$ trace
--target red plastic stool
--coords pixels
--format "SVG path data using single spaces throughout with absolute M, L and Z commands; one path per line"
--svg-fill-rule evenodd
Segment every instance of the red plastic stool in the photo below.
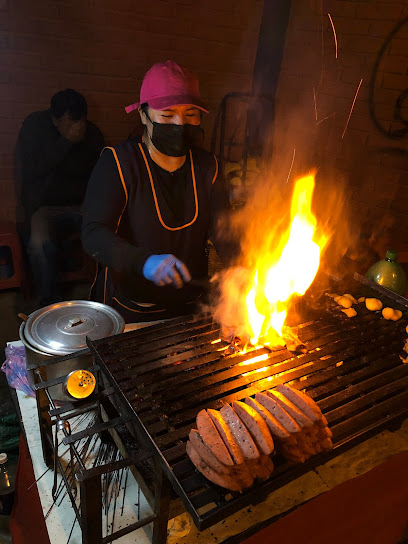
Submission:
M 13 267 L 13 274 L 8 278 L 4 278 L 0 279 L 0 290 L 17 287 L 21 287 L 23 276 L 23 260 L 21 243 L 14 224 L 10 222 L 0 222 L 0 247 L 6 247 L 10 248 Z

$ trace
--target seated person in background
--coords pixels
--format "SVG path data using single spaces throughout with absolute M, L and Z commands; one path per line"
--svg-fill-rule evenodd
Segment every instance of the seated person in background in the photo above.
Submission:
M 156 64 L 145 74 L 140 93 L 140 102 L 126 108 L 127 112 L 138 109 L 144 128 L 144 133 L 103 152 L 91 176 L 84 203 L 82 238 L 84 249 L 101 265 L 92 297 L 114 307 L 124 318 L 127 323 L 155 321 L 174 316 L 192 313 L 202 293 L 197 280 L 208 277 L 206 249 L 208 237 L 218 245 L 215 226 L 218 215 L 229 206 L 227 189 L 218 173 L 218 165 L 216 157 L 198 146 L 202 141 L 201 114 L 207 111 L 201 101 L 197 79 L 186 69 L 171 61 Z
M 18 137 L 16 152 L 17 180 L 20 212 L 18 219 L 20 233 L 27 248 L 34 281 L 41 307 L 60 300 L 56 282 L 56 263 L 58 243 L 63 236 L 81 229 L 81 206 L 89 177 L 104 145 L 103 135 L 95 125 L 86 119 L 87 113 L 87 104 L 85 98 L 74 90 L 68 89 L 56 93 L 52 98 L 49 110 L 35 112 L 29 115 L 24 121 Z

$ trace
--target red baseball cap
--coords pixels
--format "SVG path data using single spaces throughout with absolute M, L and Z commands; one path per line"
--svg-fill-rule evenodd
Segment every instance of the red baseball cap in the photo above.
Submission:
M 208 113 L 202 101 L 200 96 L 198 79 L 185 67 L 179 65 L 172 61 L 168 61 L 154 64 L 145 75 L 142 84 L 140 92 L 140 101 L 124 108 L 128 114 L 144 103 L 148 103 L 150 107 L 156 110 L 161 110 L 178 105 L 193 105 L 205 112 Z

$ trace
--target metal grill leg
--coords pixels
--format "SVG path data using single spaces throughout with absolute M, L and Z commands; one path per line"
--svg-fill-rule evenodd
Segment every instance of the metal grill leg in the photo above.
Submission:
M 169 513 L 169 509 L 171 485 L 158 463 L 156 463 L 155 469 L 156 473 L 155 480 L 155 512 L 157 517 L 153 524 L 153 529 L 152 544 L 165 544 L 167 540 L 167 529 Z
M 102 501 L 101 476 L 95 476 L 80 482 L 81 517 L 82 537 L 82 544 L 100 544 L 102 541 Z

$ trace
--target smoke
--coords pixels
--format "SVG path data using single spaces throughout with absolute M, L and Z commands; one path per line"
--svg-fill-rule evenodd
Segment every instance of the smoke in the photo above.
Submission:
M 288 165 L 277 160 L 268 164 L 268 172 L 264 167 L 262 172 L 249 188 L 247 201 L 243 207 L 235 211 L 228 220 L 224 219 L 219 228 L 227 239 L 238 242 L 239 251 L 233 266 L 222 270 L 212 279 L 217 288 L 211 310 L 215 319 L 227 331 L 233 330 L 236 335 L 242 337 L 248 334 L 248 327 L 246 307 L 246 296 L 257 270 L 265 270 L 266 263 L 277 262 L 287 241 L 291 219 L 291 205 L 292 195 L 296 180 L 300 177 L 299 167 L 292 167 L 294 172 L 288 180 Z M 315 171 L 315 188 L 312 201 L 312 211 L 317 221 L 314 240 L 325 246 L 321 256 L 320 269 L 332 273 L 336 273 L 341 260 L 349 248 L 354 236 L 349 217 L 347 202 L 347 180 L 333 173 L 327 168 L 322 167 Z M 301 270 L 307 258 L 299 250 L 299 256 L 294 256 L 295 266 Z M 256 302 L 258 306 L 264 303 L 257 298 Z M 310 173 L 306 171 L 301 176 Z

